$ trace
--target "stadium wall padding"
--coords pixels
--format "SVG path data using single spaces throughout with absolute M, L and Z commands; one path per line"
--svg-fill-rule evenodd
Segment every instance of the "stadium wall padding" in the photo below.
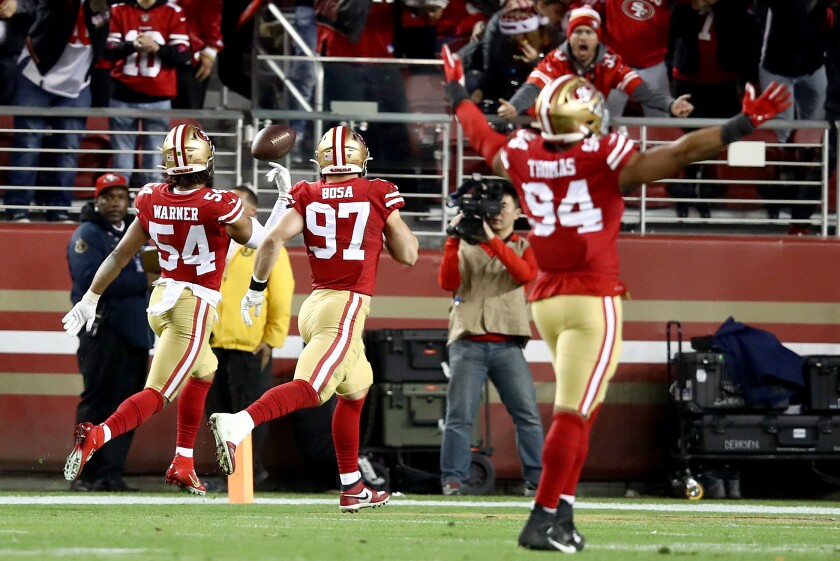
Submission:
M 584 474 L 584 480 L 651 480 L 664 475 L 672 446 L 668 408 L 668 378 L 665 341 L 667 320 L 681 321 L 686 350 L 691 336 L 711 334 L 728 316 L 771 332 L 799 354 L 840 354 L 840 242 L 816 237 L 714 237 L 621 235 L 619 245 L 624 280 L 631 292 L 625 303 L 624 344 L 621 363 L 595 427 L 591 449 Z M 77 341 L 62 332 L 60 318 L 70 308 L 66 248 L 73 226 L 0 224 L 0 452 L 0 471 L 59 471 L 71 446 L 75 408 L 82 385 L 74 354 Z M 436 284 L 440 252 L 426 249 L 413 269 L 402 266 L 383 256 L 367 329 L 446 328 L 449 298 Z M 163 473 L 173 454 L 175 435 L 175 407 L 170 406 L 138 430 L 127 466 L 132 473 Z M 491 391 L 492 459 L 500 479 L 518 479 L 519 473 L 513 425 L 497 395 Z M 554 388 L 549 352 L 534 330 L 534 339 L 525 350 L 531 364 L 545 427 L 550 423 Z M 304 463 L 295 441 L 293 423 L 287 420 L 272 424 L 268 468 L 299 467 Z M 294 316 L 289 341 L 274 353 L 274 371 L 277 383 L 290 378 L 301 344 Z M 310 274 L 304 250 L 297 246 L 290 249 L 296 281 L 294 311 L 309 291 Z M 196 453 L 200 471 L 213 472 L 212 437 L 202 429 Z

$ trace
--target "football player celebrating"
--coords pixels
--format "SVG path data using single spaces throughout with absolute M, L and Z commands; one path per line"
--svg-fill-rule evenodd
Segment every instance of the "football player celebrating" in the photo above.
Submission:
M 313 278 L 311 293 L 302 305 L 298 317 L 300 335 L 306 344 L 297 362 L 293 381 L 274 387 L 246 409 L 235 414 L 213 414 L 209 422 L 216 442 L 218 464 L 227 475 L 234 472 L 235 448 L 256 426 L 299 409 L 321 405 L 337 393 L 339 397 L 332 421 L 332 433 L 341 480 L 340 509 L 345 512 L 384 505 L 389 501 L 389 493 L 371 489 L 365 485 L 358 470 L 359 428 L 362 406 L 372 381 L 372 369 L 364 354 L 362 334 L 368 314 L 383 242 L 390 255 L 399 263 L 413 266 L 418 256 L 418 241 L 402 219 L 398 210 L 405 203 L 396 185 L 382 179 L 366 179 L 367 161 L 371 159 L 362 137 L 348 127 L 338 126 L 327 131 L 318 145 L 316 155 L 321 177 L 317 182 L 298 182 L 290 192 L 290 208 L 258 247 L 251 286 L 241 303 L 243 320 L 250 325 L 250 309 L 260 315 L 266 281 L 283 244 L 299 233 L 303 234 Z
M 536 104 L 537 129 L 517 129 L 507 138 L 491 129 L 478 107 L 471 103 L 462 83 L 461 61 L 444 47 L 443 54 L 447 96 L 471 143 L 499 176 L 509 178 L 520 193 L 523 209 L 532 227 L 529 238 L 540 272 L 531 287 L 532 316 L 553 357 L 556 385 L 553 419 L 544 444 L 543 469 L 531 514 L 519 537 L 519 546 L 572 553 L 581 550 L 585 542 L 574 526 L 572 514 L 576 487 L 589 447 L 590 430 L 617 365 L 622 339 L 622 295 L 627 290 L 619 278 L 617 240 L 624 203 L 622 196 L 644 183 L 675 176 L 685 165 L 717 155 L 726 145 L 752 132 L 758 126 L 790 105 L 790 95 L 784 86 L 773 84 L 757 99 L 750 85 L 743 100 L 743 112 L 722 125 L 695 131 L 670 144 L 641 152 L 631 139 L 617 133 L 604 134 L 602 94 L 587 81 L 573 74 L 557 78 L 542 90 Z
M 68 481 L 75 480 L 95 451 L 111 439 L 136 428 L 174 399 L 179 392 L 176 454 L 165 476 L 166 482 L 194 494 L 203 495 L 207 489 L 196 476 L 193 465 L 193 449 L 207 394 L 218 362 L 208 344 L 216 306 L 222 297 L 219 291 L 230 239 L 255 249 L 266 233 L 258 221 L 245 215 L 241 201 L 234 192 L 212 189 L 214 148 L 204 131 L 193 125 L 178 125 L 167 134 L 162 150 L 167 177 L 164 183 L 148 183 L 136 194 L 137 219 L 131 224 L 122 240 L 98 269 L 87 293 L 63 319 L 65 331 L 74 337 L 83 327 L 90 330 L 96 315 L 99 298 L 139 249 L 151 238 L 157 246 L 162 274 L 152 293 L 147 311 L 149 324 L 160 339 L 152 361 L 145 388 L 122 402 L 114 413 L 101 424 L 81 423 L 75 428 L 75 445 L 66 462 L 64 473 Z M 285 210 L 285 194 L 281 192 L 270 221 Z

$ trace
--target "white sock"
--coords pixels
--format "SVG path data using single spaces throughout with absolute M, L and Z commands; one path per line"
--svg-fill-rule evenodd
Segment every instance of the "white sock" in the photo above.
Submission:
M 111 430 L 108 426 L 108 425 L 103 423 L 103 424 L 99 425 L 102 427 L 103 431 L 103 444 L 106 443 L 111 440 Z
M 576 500 L 575 496 L 561 494 L 560 497 L 561 500 L 564 501 L 573 506 L 575 504 L 575 500 Z
M 193 449 L 191 448 L 176 447 L 176 454 L 186 458 L 193 458 Z
M 342 485 L 350 485 L 355 483 L 361 479 L 361 474 L 358 470 L 351 473 L 340 473 L 340 480 Z
M 255 424 L 251 416 L 247 411 L 243 410 L 233 415 L 238 424 L 237 428 L 244 430 L 241 434 L 237 434 L 237 443 L 241 442 L 254 428 Z

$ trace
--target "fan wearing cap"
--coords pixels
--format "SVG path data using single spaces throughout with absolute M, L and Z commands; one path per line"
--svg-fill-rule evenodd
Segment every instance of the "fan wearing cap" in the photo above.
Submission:
M 101 423 L 126 398 L 143 388 L 148 362 L 148 353 L 153 341 L 146 320 L 146 306 L 148 295 L 148 281 L 136 254 L 132 259 L 133 265 L 123 269 L 100 300 L 99 310 L 91 330 L 79 334 L 78 362 L 83 381 L 83 389 L 76 413 L 76 422 Z M 126 177 L 113 173 L 100 175 L 95 184 L 95 198 L 81 209 L 81 223 L 71 237 L 66 251 L 72 283 L 71 302 L 77 303 L 89 288 L 96 270 L 116 247 L 135 217 L 128 213 L 130 198 Z M 82 477 L 72 483 L 71 490 L 117 492 L 131 490 L 123 480 L 125 462 L 133 436 L 132 431 L 109 442 L 91 462 Z
M 566 74 L 578 75 L 594 85 L 606 100 L 613 89 L 625 93 L 637 101 L 644 107 L 654 107 L 677 117 L 687 117 L 693 109 L 688 94 L 675 99 L 668 92 L 653 89 L 631 68 L 624 63 L 622 57 L 608 49 L 602 42 L 602 27 L 600 15 L 592 8 L 584 7 L 571 10 L 567 31 L 568 39 L 544 58 L 531 73 L 526 82 L 509 100 L 501 100 L 497 115 L 508 121 L 529 110 L 535 102 L 541 90 L 555 79 Z
M 509 98 L 528 77 L 538 62 L 557 42 L 532 0 L 508 0 L 504 8 L 496 13 L 489 22 L 483 38 L 480 42 L 468 43 L 459 54 L 464 60 L 466 71 L 470 73 L 470 87 L 472 101 L 482 104 L 484 112 L 495 112 L 499 98 Z

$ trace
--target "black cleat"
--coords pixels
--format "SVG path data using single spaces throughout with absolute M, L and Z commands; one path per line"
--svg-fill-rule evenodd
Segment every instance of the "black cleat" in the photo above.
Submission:
M 554 515 L 545 511 L 540 506 L 535 506 L 518 539 L 518 544 L 522 547 L 535 550 L 558 551 L 565 553 L 574 553 L 578 551 L 572 540 L 571 534 L 565 535 L 556 532 Z
M 575 547 L 577 551 L 581 551 L 585 545 L 585 539 L 578 531 L 573 522 L 573 508 L 571 504 L 565 501 L 561 500 L 558 505 L 552 530 L 558 540 L 569 540 Z

